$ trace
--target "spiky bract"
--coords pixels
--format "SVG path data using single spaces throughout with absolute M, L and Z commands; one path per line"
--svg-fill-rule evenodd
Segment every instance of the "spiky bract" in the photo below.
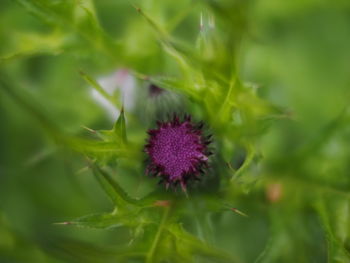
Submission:
M 148 131 L 149 137 L 148 142 L 145 147 L 145 151 L 149 157 L 149 162 L 146 173 L 158 176 L 165 182 L 166 186 L 176 186 L 179 182 L 184 191 L 188 180 L 192 178 L 198 179 L 208 166 L 208 157 L 212 154 L 207 147 L 211 143 L 210 136 L 203 136 L 203 123 L 193 123 L 190 116 L 185 115 L 182 121 L 176 114 L 170 121 L 162 122 L 157 122 L 157 129 L 152 129 Z

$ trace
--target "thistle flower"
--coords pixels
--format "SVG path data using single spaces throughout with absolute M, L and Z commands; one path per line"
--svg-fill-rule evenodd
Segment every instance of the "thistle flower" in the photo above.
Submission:
M 156 97 L 162 94 L 165 90 L 161 88 L 154 84 L 150 84 L 148 88 L 149 88 L 149 95 L 152 97 Z
M 149 164 L 146 171 L 147 174 L 152 174 L 162 178 L 161 182 L 165 182 L 166 187 L 175 186 L 180 183 L 183 190 L 186 191 L 186 184 L 189 179 L 199 179 L 200 176 L 208 166 L 208 157 L 212 154 L 207 147 L 211 142 L 210 140 L 211 136 L 204 136 L 202 131 L 203 123 L 193 123 L 190 116 L 185 115 L 182 121 L 176 114 L 172 120 L 165 122 L 157 122 L 158 128 L 149 130 L 148 133 L 150 136 L 144 150 L 148 154 L 149 160 Z

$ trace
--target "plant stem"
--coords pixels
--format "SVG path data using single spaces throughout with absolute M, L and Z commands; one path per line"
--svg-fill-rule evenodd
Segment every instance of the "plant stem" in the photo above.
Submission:
M 152 263 L 153 261 L 154 254 L 158 244 L 164 227 L 168 218 L 170 210 L 170 207 L 166 207 L 162 217 L 162 219 L 158 229 L 151 246 L 149 251 L 147 254 L 146 259 L 146 263 Z

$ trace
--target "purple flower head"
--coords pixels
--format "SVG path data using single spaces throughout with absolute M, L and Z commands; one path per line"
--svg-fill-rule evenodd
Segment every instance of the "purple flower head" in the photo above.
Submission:
M 161 88 L 154 84 L 150 84 L 148 87 L 149 91 L 149 95 L 152 97 L 156 97 L 162 94 L 165 90 Z
M 198 179 L 204 168 L 208 168 L 208 157 L 212 154 L 207 147 L 211 143 L 210 136 L 204 136 L 202 131 L 203 123 L 196 124 L 191 121 L 191 117 L 185 115 L 182 121 L 175 114 L 172 120 L 165 122 L 157 122 L 159 128 L 148 130 L 149 137 L 148 142 L 145 147 L 145 151 L 149 157 L 149 164 L 147 168 L 147 173 L 161 177 L 167 188 L 169 185 L 176 186 L 179 182 L 185 192 L 187 181 L 192 178 Z

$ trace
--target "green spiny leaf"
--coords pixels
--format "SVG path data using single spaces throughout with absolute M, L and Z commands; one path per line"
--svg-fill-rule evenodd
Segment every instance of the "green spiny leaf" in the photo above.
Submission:
M 16 59 L 21 59 L 26 57 L 35 55 L 40 54 L 51 54 L 56 55 L 62 52 L 62 47 L 64 43 L 64 35 L 60 32 L 56 30 L 52 33 L 48 34 L 24 33 L 26 32 L 17 33 L 13 33 L 12 37 L 13 37 L 16 44 L 12 48 L 12 49 L 9 53 L 5 55 L 1 55 L 0 61 L 4 61 Z
M 126 127 L 125 120 L 125 116 L 123 106 L 120 113 L 120 114 L 112 129 L 110 130 L 103 130 L 97 131 L 98 134 L 104 141 L 109 142 L 113 142 L 119 145 L 121 145 L 125 146 L 127 142 Z
M 117 135 L 117 137 L 121 139 L 122 144 L 128 143 L 127 142 L 126 128 L 125 119 L 124 108 L 122 107 L 120 114 L 113 128 L 113 132 Z
M 74 226 L 90 228 L 105 229 L 113 228 L 123 226 L 131 226 L 129 227 L 139 226 L 140 224 L 144 225 L 148 221 L 144 219 L 142 215 L 140 215 L 140 209 L 136 209 L 127 213 L 119 212 L 113 213 L 109 213 L 93 214 L 84 216 L 71 221 L 64 222 L 57 224 L 68 225 L 74 225 Z
M 177 243 L 178 252 L 184 254 L 184 256 L 193 255 L 193 254 L 203 256 L 208 258 L 212 258 L 216 262 L 229 262 L 231 263 L 236 262 L 240 262 L 239 261 L 226 253 L 207 244 L 200 240 L 196 237 L 189 233 L 179 224 L 171 224 L 167 229 L 174 237 Z
M 39 1 L 19 0 L 15 0 L 30 13 L 37 17 L 44 22 L 56 28 L 61 28 L 63 32 L 69 32 L 78 35 L 87 41 L 94 49 L 99 51 L 107 56 L 114 58 L 119 57 L 115 51 L 116 49 L 116 43 L 108 37 L 99 25 L 92 11 L 78 3 L 72 2 L 67 2 L 63 3 L 65 12 L 56 9 L 55 4 L 48 1 Z M 75 22 L 70 11 L 76 3 L 80 9 L 81 8 L 87 13 L 90 26 L 84 27 L 78 25 L 80 24 Z M 91 30 L 92 27 L 95 30 Z
M 122 220 L 118 217 L 110 213 L 104 213 L 102 214 L 96 214 L 88 215 L 78 218 L 74 220 L 61 223 L 57 223 L 57 224 L 68 225 L 72 225 L 80 227 L 95 228 L 99 228 L 106 229 L 121 226 L 122 224 Z
M 234 173 L 232 177 L 231 178 L 231 182 L 233 182 L 239 178 L 250 166 L 253 162 L 255 157 L 256 157 L 256 150 L 254 146 L 252 144 L 248 143 L 246 146 L 247 157 L 245 158 L 244 162 L 240 168 L 236 171 L 234 171 Z
M 120 186 L 116 181 L 111 178 L 109 174 L 108 174 L 97 165 L 96 164 L 92 164 L 92 169 L 95 176 L 101 186 L 117 208 L 122 208 L 127 206 L 128 205 L 138 205 L 138 201 L 128 196 L 127 194 Z
M 100 86 L 100 85 L 97 81 L 87 74 L 81 71 L 80 70 L 80 74 L 85 81 L 89 84 L 99 93 L 106 99 L 111 103 L 114 105 L 119 105 L 119 103 L 114 96 L 112 96 L 106 92 L 104 88 Z
M 170 37 L 166 31 L 159 25 L 149 16 L 144 12 L 141 8 L 135 7 L 139 14 L 141 14 L 154 31 L 157 38 L 162 45 L 164 50 L 165 51 L 172 57 L 173 57 L 178 64 L 184 75 L 188 79 L 190 79 L 190 72 L 192 71 L 187 59 L 184 54 L 177 49 L 175 47 L 172 42 Z

